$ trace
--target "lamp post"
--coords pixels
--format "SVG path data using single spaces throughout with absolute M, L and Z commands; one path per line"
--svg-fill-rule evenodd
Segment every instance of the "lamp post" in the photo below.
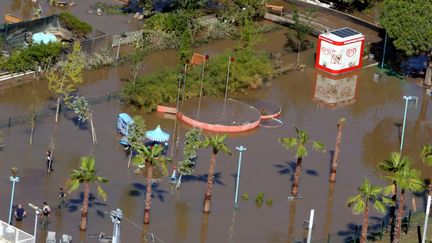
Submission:
M 18 176 L 16 176 L 16 168 L 14 171 L 14 169 L 12 170 L 14 175 L 9 178 L 12 183 L 12 189 L 10 202 L 9 215 L 8 219 L 8 223 L 11 224 L 12 214 L 13 201 L 14 197 L 15 183 L 20 181 Z
M 311 241 L 312 232 L 314 217 L 314 209 L 311 209 L 308 227 L 308 230 L 307 243 L 310 243 Z
M 429 194 L 427 201 L 426 215 L 424 225 L 423 232 L 422 243 L 425 243 L 426 241 L 426 237 L 428 222 L 429 215 L 430 211 L 431 201 L 431 197 Z
M 228 56 L 228 62 L 227 73 L 225 86 L 224 103 L 223 107 L 223 111 L 224 113 L 227 98 L 228 92 L 229 80 L 230 74 L 230 70 L 231 62 L 235 61 L 234 60 L 234 58 L 230 56 Z
M 418 98 L 419 97 L 413 96 L 403 96 L 403 98 L 405 101 L 405 106 L 404 115 L 402 131 L 401 137 L 400 150 L 400 154 L 402 154 L 402 152 L 404 141 L 404 136 L 406 124 L 406 119 L 408 106 L 408 102 L 412 100 L 415 101 L 415 106 L 417 106 Z
M 120 235 L 120 224 L 123 217 L 123 215 L 121 209 L 115 209 L 117 210 L 112 210 L 110 216 L 111 214 L 111 218 L 113 225 L 113 234 L 112 243 L 119 243 L 121 242 Z
M 31 203 L 28 204 L 28 205 L 35 210 L 35 216 L 34 233 L 34 242 L 36 243 L 37 233 L 38 217 L 38 215 L 43 211 L 38 207 L 36 206 Z
M 200 93 L 198 106 L 197 115 L 197 120 L 199 117 L 200 110 L 202 95 L 203 86 L 204 76 L 205 64 L 208 59 L 209 59 L 209 55 L 205 55 L 202 61 L 201 66 L 201 76 L 200 89 Z
M 385 56 L 387 41 L 387 32 L 386 30 L 384 42 L 383 54 L 381 62 L 381 69 L 382 69 L 384 64 Z
M 247 148 L 241 145 L 240 147 L 236 147 L 237 151 L 238 149 L 239 151 L 238 168 L 237 173 L 236 187 L 235 196 L 235 208 L 238 209 L 238 191 L 240 178 L 241 166 L 242 156 L 242 152 L 247 150 Z

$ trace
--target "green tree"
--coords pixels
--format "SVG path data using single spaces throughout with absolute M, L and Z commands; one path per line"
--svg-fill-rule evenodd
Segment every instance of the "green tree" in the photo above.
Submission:
M 347 202 L 349 207 L 352 207 L 353 214 L 359 214 L 363 213 L 363 218 L 361 234 L 360 243 L 367 243 L 367 234 L 369 222 L 369 212 L 371 204 L 379 213 L 384 214 L 386 211 L 386 206 L 393 203 L 391 199 L 382 196 L 383 188 L 379 186 L 373 185 L 370 183 L 368 179 L 364 179 L 363 183 L 361 185 L 358 189 L 359 194 L 349 198 Z
M 242 46 L 241 47 L 251 51 L 254 46 L 259 42 L 261 41 L 261 40 L 254 22 L 250 21 L 245 21 L 244 25 L 241 27 L 240 36 L 240 40 L 242 44 Z
M 297 8 L 293 5 L 293 11 L 292 16 L 294 23 L 290 26 L 290 30 L 287 34 L 288 40 L 288 44 L 292 50 L 297 50 L 297 60 L 296 62 L 299 66 L 300 58 L 300 51 L 306 49 L 309 43 L 306 38 L 311 31 L 310 23 L 313 17 L 314 12 L 313 10 L 309 10 L 303 15 L 299 12 Z
M 55 121 L 57 124 L 61 99 L 68 105 L 72 98 L 70 94 L 76 90 L 76 85 L 83 82 L 82 73 L 84 66 L 84 62 L 80 54 L 81 47 L 79 43 L 75 42 L 73 46 L 72 52 L 68 54 L 67 59 L 64 63 L 60 63 L 56 69 L 52 69 L 48 70 L 46 76 L 48 80 L 48 86 L 49 90 L 53 92 L 57 97 Z
M 282 138 L 278 141 L 287 149 L 295 149 L 296 153 L 295 157 L 298 159 L 296 164 L 291 192 L 291 197 L 296 197 L 298 194 L 298 188 L 301 175 L 302 165 L 302 160 L 308 155 L 308 151 L 306 145 L 309 141 L 309 136 L 304 130 L 300 130 L 295 128 L 298 137 L 292 137 Z M 321 152 L 325 152 L 325 146 L 321 142 L 312 140 L 313 150 Z
M 133 162 L 135 164 L 140 168 L 146 168 L 147 172 L 146 179 L 146 194 L 145 201 L 144 220 L 144 224 L 150 224 L 150 216 L 152 187 L 153 173 L 153 168 L 156 167 L 161 168 L 163 175 L 168 175 L 167 162 L 172 161 L 166 157 L 162 154 L 164 148 L 160 145 L 155 145 L 150 148 L 146 146 L 139 146 L 139 149 L 137 151 L 137 156 L 134 157 Z
M 191 11 L 194 11 L 201 8 L 205 7 L 205 5 L 210 1 L 208 0 L 176 0 L 174 3 L 175 7 Z
M 81 157 L 81 164 L 78 170 L 72 170 L 70 175 L 70 179 L 68 180 L 69 192 L 76 191 L 82 184 L 84 189 L 84 194 L 82 211 L 81 215 L 82 217 L 80 225 L 80 230 L 86 230 L 87 226 L 87 222 L 88 206 L 90 190 L 90 185 L 94 183 L 97 185 L 97 193 L 105 202 L 107 195 L 100 185 L 100 183 L 109 183 L 108 179 L 97 175 L 95 164 L 95 157 Z
M 396 220 L 396 224 L 393 237 L 393 243 L 399 243 L 401 233 L 402 223 L 402 219 L 404 215 L 405 201 L 405 196 L 406 192 L 419 192 L 424 190 L 424 186 L 423 182 L 420 177 L 420 172 L 409 167 L 410 162 L 402 168 L 402 169 L 398 171 L 393 175 L 388 176 L 387 178 L 392 181 L 396 181 L 397 184 L 401 191 L 399 199 L 397 214 Z M 389 185 L 385 191 L 388 193 L 393 190 L 393 185 Z
M 210 201 L 212 194 L 213 183 L 215 171 L 215 165 L 217 157 L 217 155 L 220 151 L 226 154 L 231 155 L 231 152 L 228 146 L 224 142 L 225 138 L 226 140 L 227 135 L 221 135 L 223 136 L 215 135 L 217 136 L 209 137 L 205 137 L 203 141 L 200 146 L 204 148 L 211 148 L 212 150 L 211 160 L 210 161 L 207 181 L 204 201 L 204 205 L 203 212 L 205 213 L 209 213 L 210 211 Z
M 87 100 L 84 96 L 79 96 L 81 97 L 75 97 L 74 99 L 69 106 L 69 108 L 73 109 L 74 111 L 77 115 L 80 122 L 85 123 L 88 121 L 90 122 L 90 126 L 93 144 L 97 143 L 96 133 L 93 121 L 93 112 L 90 108 L 90 106 Z
M 410 161 L 408 157 L 403 157 L 397 152 L 393 152 L 390 154 L 390 158 L 387 159 L 379 162 L 379 168 L 388 173 L 391 173 L 391 175 L 395 175 L 398 172 L 402 170 L 406 167 L 410 165 Z M 398 188 L 397 181 L 393 179 L 392 184 L 392 189 L 391 191 L 392 197 L 391 197 L 395 205 L 397 200 L 397 194 Z M 390 212 L 390 220 L 389 225 L 393 225 L 395 221 L 395 207 L 396 206 L 392 206 Z
M 420 157 L 425 164 L 430 167 L 432 166 L 432 145 L 430 144 L 426 144 L 421 147 L 420 156 Z M 432 181 L 430 178 L 427 186 L 428 188 L 428 194 L 431 195 L 432 195 Z
M 195 161 L 197 157 L 197 150 L 202 142 L 201 139 L 202 133 L 201 135 L 201 130 L 197 128 L 192 128 L 187 132 L 185 136 L 185 140 L 183 150 L 183 158 L 180 162 L 179 160 L 177 167 L 180 174 L 176 187 L 177 190 L 180 187 L 181 183 L 181 179 L 183 175 L 190 175 L 193 173 L 195 165 Z
M 407 55 L 414 55 L 426 53 L 429 53 L 429 57 L 427 67 L 424 84 L 428 86 L 432 85 L 432 33 L 432 1 L 416 0 L 385 0 L 380 15 L 380 21 L 386 30 L 389 37 L 393 39 L 393 43 L 396 48 L 403 51 Z
M 336 173 L 340 155 L 340 148 L 341 146 L 343 129 L 345 128 L 346 124 L 346 120 L 345 118 L 341 118 L 338 120 L 337 127 L 338 130 L 336 138 L 335 149 L 333 158 L 331 166 L 330 180 L 328 181 L 332 182 L 335 182 L 336 180 Z
M 129 128 L 127 139 L 130 146 L 129 150 L 128 169 L 130 166 L 130 164 L 133 153 L 133 151 L 137 151 L 143 146 L 144 146 L 143 142 L 143 138 L 145 134 L 146 130 L 145 122 L 143 118 L 139 116 L 135 116 L 133 119 L 133 123 Z

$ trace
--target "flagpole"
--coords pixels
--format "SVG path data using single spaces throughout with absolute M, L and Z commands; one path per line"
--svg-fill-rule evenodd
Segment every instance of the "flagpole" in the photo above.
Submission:
M 231 56 L 228 56 L 228 62 L 227 73 L 225 87 L 225 92 L 224 99 L 223 112 L 224 114 L 226 103 L 228 91 L 229 80 L 230 72 L 231 58 L 232 60 Z
M 203 84 L 204 76 L 205 63 L 208 58 L 208 55 L 205 55 L 203 61 L 202 60 L 201 73 L 201 77 L 200 92 L 198 108 L 197 115 L 197 119 L 199 118 L 200 110 L 202 95 Z

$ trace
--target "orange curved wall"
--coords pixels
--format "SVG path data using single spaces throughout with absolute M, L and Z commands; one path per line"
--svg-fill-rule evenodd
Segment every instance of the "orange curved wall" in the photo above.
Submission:
M 177 117 L 182 121 L 192 126 L 201 128 L 205 130 L 216 132 L 241 132 L 248 131 L 254 129 L 259 126 L 260 120 L 259 118 L 256 122 L 255 122 L 247 124 L 235 126 L 229 126 L 213 124 L 206 123 L 195 120 L 186 116 L 181 113 L 177 113 Z

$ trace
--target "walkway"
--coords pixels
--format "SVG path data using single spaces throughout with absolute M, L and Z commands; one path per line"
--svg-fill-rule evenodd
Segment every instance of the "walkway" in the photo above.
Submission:
M 312 14 L 313 18 L 311 20 L 310 25 L 312 29 L 312 34 L 316 36 L 320 33 L 324 33 L 326 29 L 333 30 L 345 27 L 349 27 L 358 31 L 364 34 L 367 42 L 379 42 L 381 39 L 377 30 L 377 29 L 381 28 L 371 23 L 360 24 L 358 18 L 335 10 L 312 5 L 302 2 L 294 2 L 301 13 L 303 13 L 307 10 L 313 9 L 317 10 Z M 278 5 L 284 6 L 286 11 L 280 16 L 275 14 L 267 13 L 264 17 L 265 19 L 284 25 L 291 25 L 293 22 L 292 10 L 292 5 L 291 1 L 277 1 Z M 304 14 L 300 15 L 300 21 L 306 24 L 307 20 Z

